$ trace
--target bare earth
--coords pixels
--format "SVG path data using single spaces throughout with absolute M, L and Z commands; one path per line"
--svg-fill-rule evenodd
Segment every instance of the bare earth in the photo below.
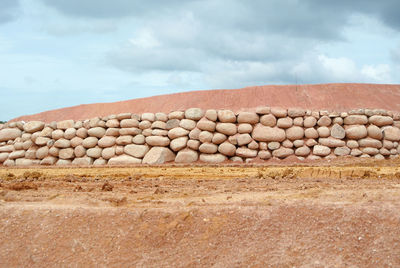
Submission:
M 256 86 L 239 89 L 194 91 L 128 100 L 110 103 L 101 103 L 87 104 L 48 111 L 32 115 L 27 115 L 16 118 L 10 121 L 23 121 L 40 120 L 45 122 L 58 121 L 69 119 L 80 120 L 128 112 L 140 114 L 146 112 L 168 112 L 195 107 L 206 109 L 229 109 L 234 111 L 245 110 L 251 110 L 259 106 L 280 106 L 285 108 L 298 107 L 313 110 L 345 111 L 357 108 L 376 108 L 394 111 L 400 111 L 400 85 L 376 84 L 365 84 L 347 83 L 343 84 L 290 85 L 276 85 Z
M 200 165 L 191 166 L 165 165 L 153 167 L 137 166 L 130 167 L 30 168 L 0 168 L 0 267 L 106 266 L 119 267 L 135 266 L 158 267 L 164 266 L 179 267 L 213 266 L 218 267 L 264 266 L 283 267 L 400 267 L 400 160 L 346 162 L 339 160 L 330 163 L 320 162 L 312 165 L 222 165 L 218 166 Z

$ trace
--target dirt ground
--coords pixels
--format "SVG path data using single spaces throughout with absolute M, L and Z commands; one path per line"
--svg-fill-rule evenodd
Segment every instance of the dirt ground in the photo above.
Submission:
M 350 163 L 346 161 L 318 162 L 314 164 L 236 165 L 211 166 L 207 165 L 183 166 L 178 165 L 118 167 L 39 168 L 0 168 L 0 267 L 87 266 L 136 267 L 197 267 L 201 266 L 234 267 L 400 267 L 400 159 L 381 161 L 366 160 Z

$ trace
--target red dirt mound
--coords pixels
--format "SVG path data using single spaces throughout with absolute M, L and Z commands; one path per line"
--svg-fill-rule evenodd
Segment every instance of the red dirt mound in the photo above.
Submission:
M 125 112 L 139 113 L 148 112 L 167 112 L 194 107 L 198 107 L 206 109 L 213 108 L 217 109 L 226 108 L 234 110 L 254 108 L 260 106 L 300 107 L 310 109 L 324 109 L 338 111 L 347 110 L 355 108 L 380 108 L 395 111 L 400 111 L 400 85 L 368 84 L 358 84 L 347 84 L 290 85 L 278 85 L 256 86 L 232 90 L 214 90 L 196 91 L 142 98 L 110 103 L 103 103 L 87 104 L 48 111 L 36 114 L 18 117 L 10 121 L 25 120 L 23 121 L 38 120 L 48 122 L 69 119 L 79 120 Z

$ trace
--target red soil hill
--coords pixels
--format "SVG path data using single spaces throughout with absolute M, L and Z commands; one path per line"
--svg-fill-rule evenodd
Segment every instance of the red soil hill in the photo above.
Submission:
M 142 98 L 110 103 L 101 103 L 87 104 L 53 110 L 31 115 L 21 116 L 11 121 L 25 120 L 23 121 L 38 120 L 48 122 L 69 119 L 79 120 L 125 112 L 139 113 L 148 112 L 167 112 L 194 107 L 206 109 L 212 108 L 216 109 L 227 108 L 232 110 L 249 109 L 262 106 L 300 107 L 310 109 L 324 109 L 332 111 L 341 111 L 356 108 L 380 108 L 395 111 L 400 111 L 400 85 L 372 84 L 328 84 L 306 85 L 278 85 L 256 86 L 230 90 L 212 90 L 196 91 Z

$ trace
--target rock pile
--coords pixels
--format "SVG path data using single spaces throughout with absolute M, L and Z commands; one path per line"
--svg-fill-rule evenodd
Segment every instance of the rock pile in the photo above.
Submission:
M 400 152 L 400 115 L 380 109 L 358 109 L 345 112 L 312 111 L 298 108 L 259 107 L 254 113 L 245 111 L 237 113 L 229 110 L 204 110 L 197 108 L 191 108 L 184 111 L 174 111 L 168 114 L 162 113 L 144 113 L 140 115 L 125 113 L 100 118 L 98 117 L 82 121 L 65 120 L 48 124 L 39 121 L 6 123 L 0 126 L 0 164 L 5 166 L 24 165 L 88 165 L 160 164 L 165 162 L 188 163 L 199 161 L 217 163 L 228 160 L 242 162 L 247 162 L 257 159 L 267 160 L 271 158 L 281 159 L 292 156 L 302 159 L 334 158 L 338 156 L 371 157 L 381 159 L 397 156 Z

